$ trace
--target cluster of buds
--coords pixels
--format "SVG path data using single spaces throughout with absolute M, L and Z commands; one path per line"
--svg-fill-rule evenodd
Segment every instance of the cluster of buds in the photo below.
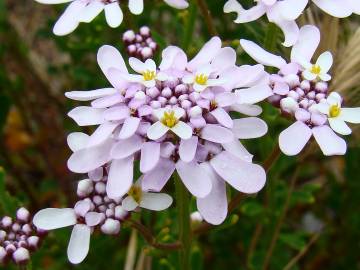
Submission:
M 152 39 L 150 28 L 146 26 L 140 27 L 139 33 L 135 33 L 133 30 L 129 30 L 124 33 L 122 38 L 124 43 L 126 47 L 126 50 L 129 56 L 135 57 L 142 60 L 145 60 L 153 57 L 157 50 L 158 46 L 156 42 Z
M 17 264 L 25 265 L 29 261 L 30 257 L 30 253 L 38 249 L 41 241 L 41 238 L 45 235 L 45 231 L 40 230 L 34 227 L 31 221 L 31 217 L 29 211 L 22 207 L 17 210 L 15 219 L 8 216 L 2 217 L 0 224 L 0 263 L 4 264 L 8 263 L 11 259 Z

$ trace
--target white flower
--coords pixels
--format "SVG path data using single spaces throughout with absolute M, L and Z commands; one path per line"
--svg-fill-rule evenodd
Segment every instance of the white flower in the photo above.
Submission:
M 204 66 L 198 70 L 197 70 L 195 74 L 191 74 L 184 76 L 183 81 L 188 84 L 192 84 L 195 91 L 197 92 L 201 92 L 207 88 L 212 86 L 216 86 L 224 84 L 224 80 L 220 79 L 211 79 L 210 76 L 213 71 L 211 66 L 210 64 L 205 66 Z
M 155 123 L 148 129 L 147 134 L 148 138 L 152 140 L 156 140 L 160 138 L 164 135 L 170 130 L 178 136 L 183 139 L 190 139 L 192 135 L 192 128 L 188 125 L 179 119 L 185 115 L 185 111 L 181 108 L 176 107 L 172 109 L 161 108 L 153 111 L 153 114 L 159 121 Z
M 148 192 L 142 189 L 141 185 L 138 181 L 138 183 L 132 186 L 128 193 L 128 195 L 122 202 L 122 207 L 128 211 L 132 211 L 139 207 L 155 211 L 161 211 L 167 209 L 171 205 L 173 201 L 172 197 L 167 194 L 161 193 L 156 193 Z
M 320 79 L 324 81 L 328 81 L 331 80 L 331 76 L 327 73 L 330 69 L 332 65 L 333 61 L 333 58 L 331 53 L 329 52 L 325 52 L 320 55 L 315 64 L 312 64 L 308 62 L 302 62 L 301 64 L 305 69 L 302 74 L 303 74 L 304 78 L 311 81 L 314 80 Z
M 146 87 L 154 87 L 156 84 L 156 80 L 158 80 L 163 81 L 167 79 L 167 77 L 165 73 L 157 71 L 156 63 L 151 59 L 148 59 L 144 62 L 143 62 L 136 58 L 133 57 L 129 59 L 129 63 L 133 70 L 142 75 L 138 75 L 128 74 L 124 73 L 120 75 L 126 80 L 143 84 Z
M 336 92 L 332 92 L 328 97 L 328 98 L 316 106 L 316 109 L 322 113 L 327 115 L 330 127 L 336 132 L 343 135 L 347 135 L 351 134 L 351 130 L 345 122 L 353 123 L 357 124 L 360 123 L 360 108 L 342 108 L 341 105 L 342 99 L 340 95 Z

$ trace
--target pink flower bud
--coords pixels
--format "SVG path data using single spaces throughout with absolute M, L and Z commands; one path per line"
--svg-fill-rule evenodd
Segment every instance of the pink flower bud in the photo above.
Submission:
M 114 235 L 119 233 L 120 229 L 120 222 L 117 220 L 113 220 L 115 219 L 107 218 L 105 222 L 101 227 L 101 231 L 105 234 Z
M 121 220 L 125 218 L 128 214 L 128 212 L 121 206 L 116 206 L 115 209 L 115 218 Z
M 37 249 L 39 245 L 40 239 L 38 236 L 31 236 L 27 239 L 28 243 L 28 244 L 31 249 L 31 250 L 35 250 Z
M 22 207 L 18 209 L 16 215 L 18 220 L 22 221 L 23 222 L 28 222 L 30 217 L 30 213 L 29 212 L 26 208 Z
M 6 216 L 2 218 L 1 223 L 4 228 L 7 228 L 11 226 L 12 224 L 12 218 L 7 216 Z
M 30 254 L 28 250 L 26 248 L 20 247 L 14 252 L 12 256 L 15 263 L 18 264 L 22 264 L 26 263 L 29 259 L 30 258 Z

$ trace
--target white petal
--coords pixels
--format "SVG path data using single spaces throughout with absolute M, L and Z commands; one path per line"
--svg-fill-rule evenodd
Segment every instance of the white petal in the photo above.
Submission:
M 320 33 L 319 29 L 315 26 L 311 25 L 306 25 L 302 27 L 301 28 L 299 34 L 299 38 L 297 42 L 293 47 L 291 53 L 291 61 L 299 64 L 303 62 L 303 61 L 308 62 L 310 62 L 312 57 L 314 54 L 320 42 Z
M 343 120 L 337 117 L 335 118 L 330 118 L 328 119 L 330 127 L 336 132 L 342 135 L 347 135 L 351 134 L 352 131 L 351 130 L 348 126 Z
M 212 39 L 205 44 L 199 52 L 188 64 L 187 68 L 191 71 L 195 71 L 202 65 L 210 63 L 211 59 L 216 55 L 221 48 L 221 41 L 219 37 L 213 37 Z
M 118 123 L 110 122 L 106 122 L 102 124 L 101 124 L 90 137 L 88 140 L 88 142 L 87 147 L 91 147 L 97 145 L 101 143 L 107 139 L 111 136 L 113 132 L 119 124 Z
M 119 4 L 118 2 L 112 2 L 114 3 L 106 4 L 105 7 L 105 12 L 106 20 L 109 26 L 115 28 L 119 26 L 122 22 L 123 18 L 123 14 Z
M 257 116 L 261 114 L 262 113 L 262 109 L 261 107 L 257 105 L 245 104 L 235 104 L 230 107 L 231 112 L 232 111 L 235 111 L 243 114 L 249 116 Z
M 321 67 L 321 71 L 323 74 L 328 72 L 330 69 L 333 63 L 333 59 L 332 54 L 328 51 L 323 53 L 322 53 L 317 60 L 316 63 L 318 65 Z
M 303 74 L 304 78 L 310 81 L 315 80 L 317 77 L 318 76 L 308 70 L 304 70 L 306 71 L 303 71 L 302 76 Z
M 120 140 L 115 144 L 111 150 L 111 157 L 115 159 L 122 159 L 134 154 L 135 153 L 140 150 L 143 144 L 143 140 L 140 136 L 136 135 L 133 136 L 125 140 Z
M 236 137 L 240 139 L 245 139 L 258 138 L 263 136 L 267 133 L 268 129 L 267 125 L 264 121 L 259 118 L 253 117 L 249 117 L 247 118 L 236 119 L 232 121 L 234 122 L 233 132 L 235 136 Z
M 66 35 L 72 32 L 76 29 L 79 24 L 78 17 L 81 12 L 86 5 L 86 3 L 82 1 L 74 1 L 67 7 L 65 11 L 58 20 L 54 26 L 53 31 L 55 35 L 62 36 Z
M 250 154 L 240 141 L 238 139 L 234 139 L 232 142 L 224 144 L 222 144 L 225 150 L 235 156 L 242 159 L 243 160 L 248 162 L 252 162 L 253 156 L 254 155 Z
M 77 218 L 75 212 L 72 208 L 65 208 L 61 209 L 55 208 L 46 208 L 48 209 L 43 209 L 36 213 L 33 219 L 33 222 L 36 227 L 43 230 L 51 230 L 65 227 L 74 225 L 77 221 Z
M 146 67 L 145 63 L 138 59 L 134 57 L 130 57 L 129 60 L 129 64 L 132 69 L 136 72 L 140 74 L 142 74 L 145 70 L 146 72 Z
M 122 207 L 127 211 L 133 211 L 139 206 L 137 202 L 132 198 L 134 197 L 128 196 L 122 201 Z
M 98 225 L 103 219 L 104 218 L 104 214 L 103 213 L 93 212 L 87 212 L 85 216 L 86 225 L 90 226 L 91 227 Z
M 143 193 L 143 195 L 140 203 L 140 207 L 150 210 L 155 211 L 161 211 L 166 209 L 169 208 L 173 201 L 172 197 L 167 194 L 161 193 Z
M 146 173 L 152 170 L 156 166 L 159 161 L 160 157 L 160 143 L 152 142 L 148 142 L 144 143 L 141 149 L 140 168 L 141 173 Z
M 37 2 L 43 4 L 60 4 L 70 2 L 74 0 L 34 0 Z
M 109 80 L 108 72 L 110 68 L 114 68 L 119 71 L 123 73 L 128 73 L 126 65 L 124 60 L 122 56 L 118 50 L 115 47 L 107 45 L 103 45 L 98 51 L 97 56 L 97 60 L 100 67 L 103 72 L 107 77 Z M 108 81 L 112 82 L 111 80 Z
M 289 127 L 280 133 L 279 140 L 279 146 L 282 152 L 287 155 L 290 156 L 297 155 L 305 146 L 309 140 L 311 138 L 312 134 L 311 130 L 307 125 L 300 121 L 297 121 Z
M 67 142 L 70 149 L 74 152 L 75 152 L 82 149 L 86 147 L 88 143 L 90 137 L 86 134 L 81 132 L 75 132 L 70 134 L 69 134 L 67 138 Z
M 223 127 L 219 125 L 212 124 L 208 124 L 202 129 L 201 134 L 201 138 L 212 142 L 219 143 L 227 143 L 233 141 L 234 137 L 233 132 L 229 129 Z
M 130 12 L 136 15 L 138 15 L 142 13 L 143 11 L 144 5 L 143 0 L 129 0 L 129 6 Z
M 148 129 L 147 133 L 147 137 L 152 140 L 156 140 L 160 138 L 164 135 L 169 131 L 169 128 L 163 124 L 159 121 L 155 123 Z
M 342 18 L 350 16 L 352 12 L 352 8 L 345 3 L 345 1 L 333 0 L 313 0 L 314 3 L 320 8 L 324 11 L 331 15 L 335 17 Z
M 193 135 L 190 139 L 186 140 L 182 139 L 180 142 L 179 151 L 179 155 L 182 161 L 183 160 L 185 162 L 191 162 L 194 158 L 196 153 L 198 141 L 198 137 L 194 136 Z
M 148 173 L 144 175 L 144 177 L 142 181 L 142 188 L 145 190 L 150 190 L 159 192 L 165 185 L 170 178 L 173 173 L 175 169 L 175 165 L 173 161 L 169 159 L 161 158 L 157 165 L 153 170 Z
M 83 126 L 96 125 L 103 123 L 104 121 L 103 112 L 104 114 L 105 109 L 101 109 L 90 107 L 85 106 L 81 106 L 75 108 L 68 113 L 68 116 L 72 118 L 79 126 Z
M 120 139 L 127 139 L 134 135 L 138 128 L 140 123 L 140 118 L 134 117 L 128 117 L 130 118 L 126 118 L 124 122 L 121 130 L 118 137 Z
M 110 198 L 116 199 L 121 197 L 127 193 L 131 187 L 133 180 L 133 169 L 134 157 L 133 156 L 123 159 L 114 160 L 111 164 L 109 172 L 108 180 L 106 188 L 107 194 Z
M 99 15 L 102 10 L 103 12 L 103 10 L 105 6 L 102 2 L 96 1 L 92 1 L 83 9 L 78 19 L 79 19 L 80 22 L 84 22 L 87 23 L 91 22 L 95 17 Z
M 336 135 L 332 129 L 328 126 L 324 125 L 325 126 L 315 127 L 312 130 L 314 137 L 319 145 L 324 155 L 328 156 L 337 155 L 343 155 L 346 153 L 347 147 L 345 140 Z
M 339 119 L 340 118 L 347 122 L 356 124 L 360 123 L 360 108 L 342 108 L 341 110 L 341 114 L 339 115 Z
M 239 104 L 252 104 L 257 103 L 273 95 L 273 93 L 271 89 L 268 84 L 264 84 L 262 83 L 249 88 L 242 89 L 238 90 L 235 91 L 237 98 L 237 100 Z
M 72 232 L 67 251 L 69 261 L 74 264 L 78 264 L 82 262 L 86 257 L 88 253 L 90 244 L 90 241 L 91 229 L 87 226 L 83 224 L 76 224 L 73 229 Z
M 185 123 L 181 121 L 179 121 L 175 126 L 171 128 L 171 131 L 175 133 L 176 135 L 182 139 L 190 139 L 192 135 L 192 128 L 188 125 Z
M 68 98 L 73 100 L 82 101 L 88 101 L 103 97 L 112 95 L 118 92 L 117 91 L 117 90 L 113 88 L 102 88 L 104 89 L 100 89 L 88 91 L 76 91 L 66 92 L 65 95 Z

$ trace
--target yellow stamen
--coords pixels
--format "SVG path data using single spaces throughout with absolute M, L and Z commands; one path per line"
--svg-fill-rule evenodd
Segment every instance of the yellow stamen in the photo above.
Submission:
M 173 111 L 169 111 L 171 112 L 164 112 L 164 116 L 162 117 L 161 122 L 166 126 L 170 128 L 174 127 L 178 122 L 178 120 L 175 116 L 175 112 Z
M 318 65 L 313 65 L 311 69 L 311 73 L 318 75 L 321 73 L 321 67 Z
M 142 73 L 142 74 L 145 81 L 150 81 L 154 79 L 155 79 L 156 75 L 156 72 L 154 71 L 147 70 Z
M 195 80 L 196 83 L 200 85 L 206 85 L 208 78 L 209 77 L 203 74 L 198 74 L 200 75 L 196 75 Z
M 132 197 L 138 204 L 140 204 L 142 197 L 142 190 L 140 186 L 134 185 L 130 188 L 130 189 L 128 193 L 128 195 Z
M 341 111 L 341 110 L 340 106 L 336 105 L 332 105 L 329 109 L 329 114 L 331 118 L 338 117 L 340 115 Z

